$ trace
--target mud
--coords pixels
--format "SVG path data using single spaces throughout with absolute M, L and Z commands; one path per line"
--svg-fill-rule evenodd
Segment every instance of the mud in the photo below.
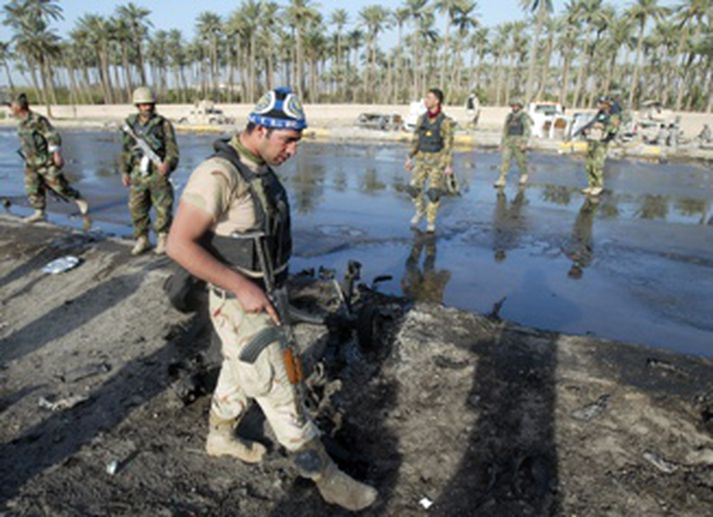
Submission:
M 323 407 L 319 418 L 333 456 L 347 472 L 378 487 L 381 498 L 365 515 L 704 515 L 713 503 L 713 362 L 627 344 L 541 331 L 431 303 L 412 303 L 362 288 L 359 305 L 379 313 L 359 334 L 335 326 L 298 325 L 298 339 L 312 362 L 321 357 L 327 378 L 315 384 L 317 395 L 328 393 L 325 382 L 339 380 L 342 386 Z M 148 255 L 131 259 L 129 243 L 98 233 L 84 235 L 46 224 L 28 227 L 9 216 L 0 216 L 0 413 L 0 507 L 6 515 L 336 515 L 345 513 L 323 503 L 309 482 L 297 478 L 289 459 L 276 444 L 259 411 L 252 411 L 240 431 L 269 445 L 267 461 L 257 467 L 208 457 L 202 451 L 209 401 L 206 394 L 185 406 L 174 390 L 179 363 L 196 372 L 211 340 L 204 314 L 179 314 L 167 304 L 160 287 L 169 273 L 168 260 Z M 303 277 L 294 281 L 295 303 L 306 309 L 333 307 L 328 288 Z M 83 259 L 81 266 L 58 275 L 42 274 L 42 265 L 69 252 Z M 58 401 L 85 399 L 54 411 L 40 406 L 39 400 Z M 418 504 L 424 497 L 434 503 L 427 512 Z

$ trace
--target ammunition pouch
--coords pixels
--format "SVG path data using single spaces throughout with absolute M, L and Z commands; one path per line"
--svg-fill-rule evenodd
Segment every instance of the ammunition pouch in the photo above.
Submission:
M 194 312 L 205 304 L 205 282 L 195 277 L 186 270 L 177 264 L 173 264 L 173 273 L 163 282 L 163 289 L 171 305 L 177 310 L 183 313 L 189 313 Z

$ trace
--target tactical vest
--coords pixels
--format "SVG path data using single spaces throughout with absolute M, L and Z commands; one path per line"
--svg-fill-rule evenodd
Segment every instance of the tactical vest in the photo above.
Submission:
M 139 114 L 133 114 L 125 120 L 138 137 L 146 141 L 151 149 L 163 160 L 166 154 L 165 142 L 164 123 L 165 119 L 160 115 L 156 114 L 151 117 L 146 125 L 140 124 Z M 132 148 L 132 168 L 143 157 L 143 153 L 137 145 Z
M 523 115 L 522 111 L 517 113 L 512 113 L 508 114 L 506 125 L 507 127 L 507 136 L 523 136 L 525 131 L 525 126 L 523 120 Z
M 419 152 L 434 153 L 440 152 L 444 147 L 444 143 L 441 130 L 443 122 L 446 118 L 443 113 L 439 113 L 435 120 L 431 123 L 428 118 L 428 114 L 424 114 L 420 125 L 418 129 L 418 148 Z
M 292 249 L 290 211 L 287 193 L 276 174 L 271 169 L 261 174 L 254 173 L 240 160 L 240 156 L 227 140 L 220 139 L 214 143 L 215 154 L 211 156 L 221 158 L 232 164 L 248 186 L 248 191 L 253 201 L 255 216 L 255 225 L 244 232 L 248 234 L 257 231 L 264 232 L 267 245 L 268 256 L 275 274 L 275 285 L 280 286 L 287 279 L 287 266 Z M 261 278 L 263 274 L 254 239 L 243 239 L 210 234 L 206 246 L 209 251 L 222 262 L 236 267 L 254 280 Z

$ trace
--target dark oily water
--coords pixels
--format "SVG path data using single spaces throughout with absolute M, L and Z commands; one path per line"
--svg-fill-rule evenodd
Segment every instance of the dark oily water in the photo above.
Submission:
M 413 209 L 405 190 L 409 177 L 402 169 L 407 147 L 395 144 L 379 145 L 316 144 L 304 142 L 297 156 L 278 170 L 290 193 L 294 216 L 295 256 L 291 270 L 323 266 L 336 268 L 340 276 L 351 258 L 363 263 L 363 282 L 386 273 L 394 278 L 378 285 L 384 291 L 488 314 L 498 303 L 500 317 L 530 326 L 577 334 L 591 334 L 713 358 L 713 170 L 706 164 L 654 163 L 609 160 L 606 171 L 606 191 L 599 203 L 588 202 L 579 191 L 586 183 L 582 160 L 578 158 L 530 153 L 530 182 L 525 190 L 516 188 L 517 169 L 511 171 L 508 186 L 500 194 L 491 186 L 497 175 L 499 154 L 481 151 L 456 153 L 455 166 L 463 191 L 460 197 L 448 197 L 442 202 L 436 237 L 408 228 Z M 115 167 L 121 140 L 117 132 L 63 131 L 67 174 L 92 204 L 95 228 L 127 236 L 131 233 L 126 194 Z M 8 129 L 0 131 L 0 174 L 3 197 L 12 200 L 11 214 L 24 215 L 30 212 L 23 194 L 22 169 L 15 132 Z M 172 178 L 180 194 L 191 170 L 210 153 L 214 135 L 179 135 L 181 165 Z M 50 200 L 50 221 L 80 227 L 75 206 Z

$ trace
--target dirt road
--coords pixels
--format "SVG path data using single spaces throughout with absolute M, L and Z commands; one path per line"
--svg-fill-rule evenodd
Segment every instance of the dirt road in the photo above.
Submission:
M 624 344 L 538 331 L 487 317 L 431 304 L 413 304 L 364 292 L 363 297 L 383 315 L 373 324 L 377 335 L 368 348 L 358 347 L 352 334 L 301 324 L 298 334 L 305 349 L 317 339 L 325 360 L 327 379 L 342 382 L 320 418 L 337 461 L 351 474 L 379 487 L 380 499 L 365 515 L 702 515 L 713 507 L 713 362 Z M 168 273 L 168 258 L 129 257 L 130 243 L 98 234 L 85 235 L 48 225 L 24 226 L 15 218 L 3 215 L 0 219 L 0 441 L 0 508 L 8 515 L 336 515 L 342 513 L 323 503 L 309 482 L 298 479 L 288 457 L 279 449 L 257 410 L 246 419 L 244 431 L 272 446 L 264 464 L 250 467 L 227 459 L 210 459 L 202 451 L 209 401 L 206 395 L 185 406 L 171 389 L 178 363 L 189 364 L 211 339 L 202 314 L 183 315 L 170 308 L 160 289 Z M 70 253 L 83 260 L 77 268 L 54 276 L 40 272 L 45 263 Z

